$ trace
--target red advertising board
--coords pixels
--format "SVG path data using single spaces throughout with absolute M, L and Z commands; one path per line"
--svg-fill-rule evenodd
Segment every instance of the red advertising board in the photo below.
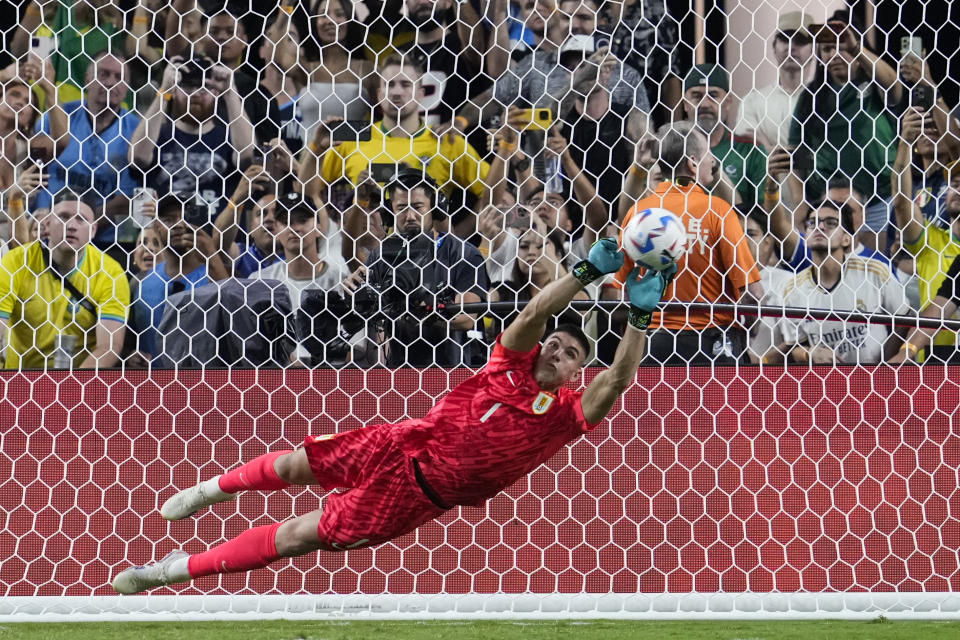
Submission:
M 207 578 L 178 591 L 185 593 L 344 593 L 586 592 L 959 591 L 960 511 L 957 369 L 920 369 L 644 369 L 608 422 L 482 508 L 459 508 L 390 545 L 340 554 L 313 554 L 247 575 Z M 272 371 L 14 374 L 0 378 L 0 503 L 5 519 L 0 535 L 0 587 L 6 596 L 108 594 L 111 575 L 127 565 L 157 559 L 176 546 L 196 552 L 248 528 L 318 508 L 323 496 L 307 489 L 267 494 L 246 494 L 186 522 L 166 523 L 156 509 L 170 494 L 269 450 L 294 447 L 307 436 L 422 415 L 443 392 L 470 374 L 466 370 Z

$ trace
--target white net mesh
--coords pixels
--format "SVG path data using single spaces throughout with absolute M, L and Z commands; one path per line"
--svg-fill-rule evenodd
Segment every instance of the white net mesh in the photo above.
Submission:
M 960 23 L 948 2 L 860 3 L 851 10 L 825 2 L 780 8 L 763 2 L 707 3 L 705 9 L 678 2 L 306 0 L 274 8 L 258 1 L 22 2 L 17 23 L 5 26 L 0 171 L 4 214 L 0 295 L 4 356 L 0 503 L 5 513 L 0 570 L 0 618 L 109 612 L 143 615 L 317 615 L 358 611 L 434 615 L 670 615 L 699 611 L 722 615 L 911 612 L 956 614 L 960 525 L 956 515 L 958 454 L 955 313 L 958 307 L 960 181 L 953 43 Z M 168 525 L 157 509 L 170 495 L 268 451 L 298 447 L 306 437 L 423 416 L 442 396 L 486 362 L 495 339 L 535 294 L 584 259 L 596 239 L 616 235 L 634 214 L 654 206 L 675 212 L 687 228 L 688 248 L 662 314 L 656 314 L 639 377 L 606 422 L 481 508 L 459 507 L 394 542 L 345 554 L 312 554 L 251 573 L 207 578 L 145 598 L 113 599 L 109 581 L 123 567 L 158 559 L 173 548 L 199 552 L 250 528 L 319 509 L 324 495 L 310 489 L 248 494 L 188 521 Z M 586 381 L 611 362 L 627 320 L 619 276 L 586 288 L 556 322 L 582 325 L 592 347 Z

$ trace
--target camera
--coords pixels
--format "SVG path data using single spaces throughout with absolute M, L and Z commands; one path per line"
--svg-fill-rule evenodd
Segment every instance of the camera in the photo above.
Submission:
M 213 65 L 211 59 L 203 55 L 198 55 L 183 63 L 179 69 L 178 74 L 178 83 L 183 87 L 189 87 L 193 88 L 202 87 L 206 76 Z

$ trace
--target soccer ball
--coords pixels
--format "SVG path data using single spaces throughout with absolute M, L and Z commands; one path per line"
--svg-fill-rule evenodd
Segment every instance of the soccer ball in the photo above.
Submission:
M 660 208 L 649 208 L 636 213 L 627 224 L 622 233 L 621 245 L 623 250 L 637 265 L 660 271 L 677 262 L 684 252 L 686 241 L 686 231 L 680 217 L 670 211 Z

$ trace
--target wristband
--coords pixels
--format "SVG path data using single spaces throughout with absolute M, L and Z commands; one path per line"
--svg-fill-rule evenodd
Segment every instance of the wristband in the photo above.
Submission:
M 772 202 L 778 202 L 780 199 L 780 193 L 779 189 L 774 191 L 765 191 L 764 195 L 765 201 Z
M 572 271 L 573 276 L 584 286 L 588 285 L 605 274 L 600 271 L 591 263 L 587 260 L 583 260 L 576 265 L 575 265 Z
M 465 131 L 469 126 L 469 122 L 465 117 L 461 116 L 457 116 L 453 119 L 455 123 L 460 123 Z
M 316 154 L 319 153 L 319 147 L 315 141 L 311 141 L 308 146 L 311 151 Z
M 31 3 L 27 8 L 24 15 L 39 16 L 43 16 L 42 12 L 39 6 L 38 7 L 35 3 Z
M 631 305 L 631 306 L 628 318 L 628 324 L 637 330 L 644 331 L 648 328 L 651 322 L 653 311 L 647 311 Z
M 645 178 L 648 174 L 647 171 L 637 167 L 637 166 L 632 164 L 629 169 L 630 173 L 641 178 Z
M 133 24 L 139 24 L 148 25 L 149 23 L 149 19 L 145 16 L 136 16 L 136 14 L 133 18 Z
M 920 350 L 918 346 L 910 342 L 904 342 L 901 346 L 899 350 L 904 351 L 908 350 L 910 357 L 915 356 Z
M 170 92 L 159 89 L 157 91 L 157 96 L 163 98 L 163 100 L 167 101 L 171 100 L 172 96 Z
M 503 141 L 499 141 L 498 146 L 499 150 L 507 152 L 511 152 L 517 150 L 517 145 Z

